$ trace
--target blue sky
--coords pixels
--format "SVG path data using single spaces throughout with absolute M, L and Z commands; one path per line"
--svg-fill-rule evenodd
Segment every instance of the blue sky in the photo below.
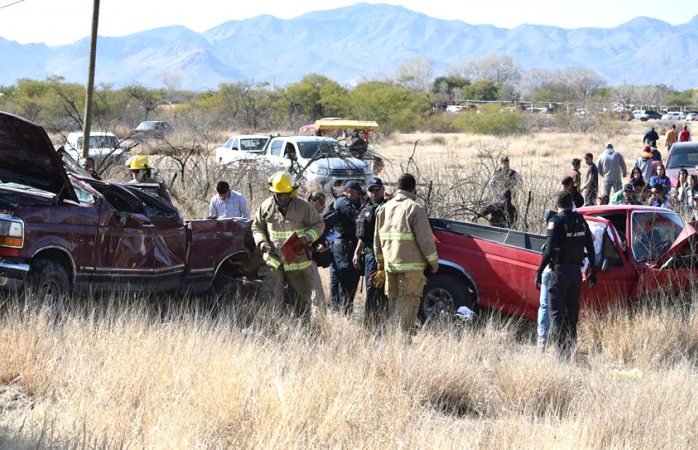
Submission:
M 365 3 L 383 3 L 403 6 L 436 18 L 460 20 L 472 24 L 491 24 L 510 29 L 524 23 L 551 25 L 566 28 L 589 27 L 613 27 L 639 16 L 656 18 L 675 25 L 687 22 L 698 13 L 698 0 L 674 0 L 664 3 L 653 0 L 588 0 L 571 2 L 563 0 L 496 0 L 492 1 L 472 0 L 429 0 L 369 1 Z M 265 14 L 287 19 L 315 10 L 323 10 L 355 4 L 356 0 L 264 0 L 251 1 L 199 0 L 101 0 L 100 15 L 100 36 L 119 36 L 153 28 L 171 25 L 183 25 L 197 32 L 204 31 L 229 20 L 239 20 Z M 0 37 L 22 43 L 41 42 L 51 45 L 67 44 L 89 35 L 93 0 L 24 0 L 5 8 L 1 7 L 19 0 L 0 0 Z

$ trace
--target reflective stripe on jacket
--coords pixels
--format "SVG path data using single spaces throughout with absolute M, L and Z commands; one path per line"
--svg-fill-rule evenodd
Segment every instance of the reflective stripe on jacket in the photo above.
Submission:
M 262 241 L 271 243 L 275 254 L 266 253 L 263 258 L 269 266 L 275 269 L 279 268 L 282 264 L 280 257 L 280 249 L 284 242 L 295 233 L 301 236 L 306 236 L 310 242 L 314 242 L 322 233 L 324 226 L 322 219 L 313 206 L 304 200 L 296 197 L 292 198 L 284 214 L 282 214 L 272 196 L 263 202 L 255 213 L 252 228 L 255 244 L 259 245 Z M 283 264 L 283 271 L 289 271 L 302 270 L 311 267 L 311 262 L 302 250 L 292 262 Z
M 420 271 L 424 270 L 427 264 L 434 264 L 438 259 L 434 239 L 425 209 L 414 200 L 414 195 L 404 191 L 398 191 L 395 197 L 380 207 L 377 212 L 374 240 L 374 250 L 377 261 L 384 264 L 385 269 L 389 272 L 397 272 Z

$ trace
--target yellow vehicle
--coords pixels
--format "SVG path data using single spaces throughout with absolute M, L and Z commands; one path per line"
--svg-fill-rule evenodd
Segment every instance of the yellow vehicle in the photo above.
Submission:
M 378 130 L 380 125 L 375 121 L 370 121 L 335 118 L 323 118 L 315 121 L 315 123 L 301 127 L 300 132 L 304 134 L 333 137 L 347 146 L 353 155 L 366 162 L 371 168 L 374 175 L 378 175 L 384 169 L 384 164 L 382 159 L 370 144 L 374 137 L 374 132 Z M 355 139 L 362 139 L 364 142 L 363 146 L 359 146 L 358 154 L 354 151 Z

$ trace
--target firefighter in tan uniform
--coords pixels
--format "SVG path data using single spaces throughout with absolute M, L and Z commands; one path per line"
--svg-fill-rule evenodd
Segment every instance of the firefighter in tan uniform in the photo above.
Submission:
M 295 195 L 297 187 L 288 173 L 278 172 L 269 179 L 269 188 L 273 195 L 262 203 L 255 213 L 252 228 L 255 243 L 262 253 L 269 273 L 264 276 L 260 293 L 260 300 L 267 306 L 280 304 L 283 297 L 284 284 L 287 283 L 291 292 L 295 315 L 306 321 L 310 320 L 311 304 L 311 294 L 313 285 L 312 262 L 305 250 L 323 233 L 324 225 L 323 220 L 312 205 Z M 281 247 L 294 232 L 301 238 L 297 241 L 298 252 L 292 261 L 283 261 Z
M 420 301 L 426 281 L 424 270 L 428 264 L 432 274 L 438 271 L 438 258 L 432 232 L 425 209 L 415 201 L 416 195 L 416 179 L 410 174 L 402 174 L 398 180 L 398 191 L 393 198 L 377 210 L 374 249 L 379 271 L 386 271 L 386 288 L 389 304 L 389 317 L 400 320 L 402 331 L 409 332 L 414 326 Z

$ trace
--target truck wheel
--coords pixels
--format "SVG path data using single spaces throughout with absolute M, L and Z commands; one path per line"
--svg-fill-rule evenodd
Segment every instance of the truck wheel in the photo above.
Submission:
M 30 270 L 27 276 L 27 285 L 33 297 L 45 303 L 51 310 L 53 315 L 57 315 L 57 309 L 60 302 L 70 294 L 71 290 L 71 285 L 68 273 L 62 265 L 50 259 L 39 258 L 31 263 Z
M 474 296 L 462 281 L 451 275 L 437 274 L 428 278 L 424 291 L 424 295 L 420 304 L 420 309 L 419 314 L 421 320 L 425 320 L 442 313 L 453 314 L 460 306 L 466 306 L 471 309 L 475 310 L 476 306 Z

